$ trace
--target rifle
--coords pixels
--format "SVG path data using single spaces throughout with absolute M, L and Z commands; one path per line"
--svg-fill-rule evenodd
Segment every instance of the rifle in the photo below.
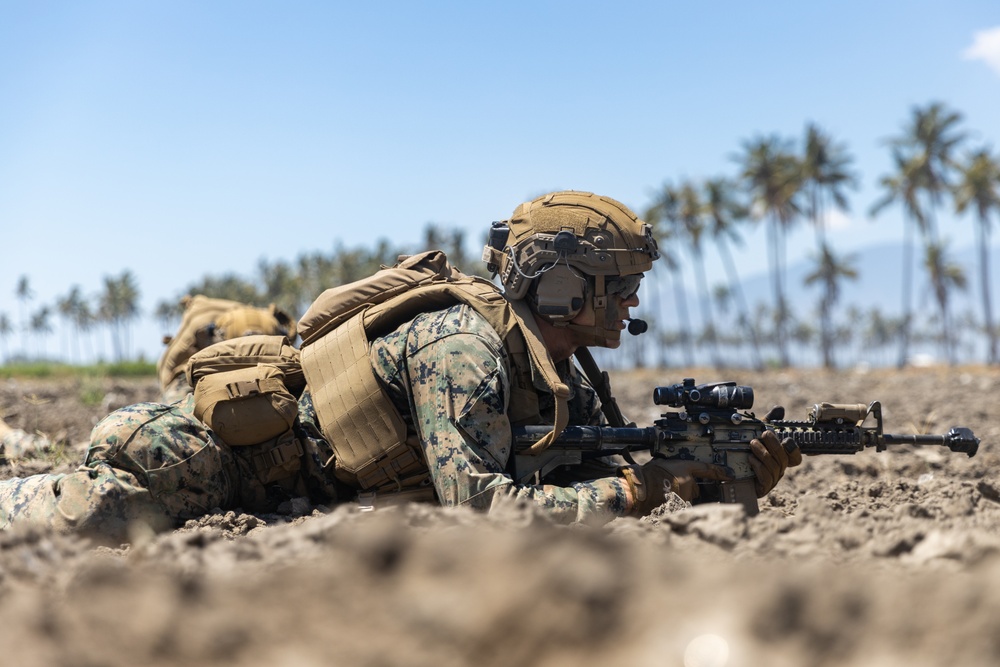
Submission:
M 649 427 L 567 426 L 550 447 L 537 455 L 517 455 L 514 478 L 520 483 L 537 481 L 557 467 L 618 453 L 631 460 L 630 451 L 646 450 L 655 455 L 670 458 L 697 460 L 730 467 L 736 473 L 734 482 L 700 482 L 700 500 L 742 504 L 750 516 L 758 513 L 758 507 L 750 458 L 750 441 L 761 436 L 765 430 L 773 430 L 781 441 L 790 438 L 800 449 L 803 455 L 854 454 L 872 446 L 879 452 L 892 445 L 946 446 L 952 451 L 975 456 L 980 441 L 968 427 L 954 427 L 945 435 L 896 435 L 884 433 L 881 402 L 873 401 L 870 405 L 819 403 L 814 405 L 806 421 L 784 420 L 783 409 L 760 420 L 748 410 L 753 407 L 753 388 L 731 382 L 720 382 L 698 385 L 690 377 L 681 383 L 653 389 L 653 404 L 678 409 L 665 412 Z M 527 426 L 514 429 L 515 452 L 522 451 L 551 431 L 551 426 Z

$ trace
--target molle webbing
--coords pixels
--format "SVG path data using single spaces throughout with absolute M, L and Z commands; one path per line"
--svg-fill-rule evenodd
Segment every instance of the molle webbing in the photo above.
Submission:
M 380 460 L 386 460 L 391 471 L 395 468 L 390 464 L 404 454 L 406 425 L 374 374 L 369 356 L 369 340 L 364 330 L 363 311 L 301 351 L 301 359 L 322 431 L 337 454 L 335 474 L 345 482 L 361 484 L 361 477 L 372 478 L 371 466 Z M 402 477 L 409 470 L 400 470 L 398 474 Z

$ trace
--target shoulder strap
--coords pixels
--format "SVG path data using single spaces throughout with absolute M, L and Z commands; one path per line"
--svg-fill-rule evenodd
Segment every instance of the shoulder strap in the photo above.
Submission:
M 575 355 L 588 379 L 595 390 L 601 402 L 601 409 L 610 426 L 616 427 L 635 426 L 634 422 L 626 422 L 624 416 L 619 407 L 616 399 L 612 396 L 609 377 L 607 371 L 601 371 L 597 365 L 588 347 L 581 347 L 576 350 Z
M 515 317 L 522 330 L 529 354 L 555 398 L 555 410 L 553 430 L 533 444 L 524 453 L 531 455 L 537 455 L 546 450 L 562 432 L 568 424 L 569 416 L 568 400 L 571 389 L 561 380 L 556 370 L 555 364 L 543 342 L 541 332 L 527 304 L 521 300 L 508 301 Z

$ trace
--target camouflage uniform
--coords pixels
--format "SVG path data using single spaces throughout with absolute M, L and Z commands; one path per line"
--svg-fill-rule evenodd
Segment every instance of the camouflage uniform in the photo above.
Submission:
M 484 318 L 467 306 L 459 306 L 418 316 L 372 344 L 372 358 L 375 371 L 407 423 L 408 430 L 420 439 L 438 498 L 444 506 L 465 505 L 486 510 L 503 501 L 519 498 L 544 508 L 559 522 L 600 522 L 628 512 L 625 481 L 614 476 L 614 468 L 604 468 L 602 478 L 557 485 L 518 486 L 505 472 L 512 447 L 511 425 L 506 414 L 511 382 L 510 364 L 500 338 Z M 593 390 L 585 386 L 567 361 L 560 370 L 572 390 L 570 423 L 593 423 L 598 419 L 597 402 Z M 554 402 L 551 395 L 539 388 L 543 418 L 552 423 Z M 539 379 L 535 387 L 545 387 Z
M 242 507 L 250 511 L 273 511 L 281 501 L 308 494 L 318 502 L 330 502 L 337 492 L 321 471 L 330 454 L 328 446 L 314 437 L 318 432 L 310 420 L 312 409 L 307 396 L 300 404 L 304 413 L 296 431 L 306 450 L 299 476 L 266 486 L 258 480 L 252 461 L 255 447 L 228 448 L 193 414 L 194 398 L 190 396 L 174 404 L 141 403 L 122 408 L 103 419 L 94 429 L 84 463 L 74 473 L 37 475 L 0 481 L 0 530 L 14 523 L 38 522 L 62 532 L 76 532 L 113 545 L 127 541 L 138 523 L 157 531 L 171 529 L 184 521 L 218 509 Z
M 172 403 L 180 400 L 192 393 L 192 388 L 188 381 L 186 374 L 181 373 L 173 377 L 171 381 L 162 386 L 161 397 L 160 401 L 164 403 Z
M 27 521 L 42 522 L 62 532 L 74 531 L 114 545 L 128 540 L 137 523 L 159 532 L 217 509 L 243 508 L 248 511 L 273 511 L 281 501 L 302 495 L 319 504 L 352 497 L 354 492 L 339 485 L 325 467 L 334 453 L 319 431 L 309 391 L 300 398 L 296 434 L 304 449 L 299 473 L 275 483 L 262 484 L 252 462 L 257 447 L 228 447 L 195 416 L 192 395 L 172 404 L 140 403 L 116 411 L 95 426 L 84 464 L 73 473 L 37 475 L 0 481 L 0 528 Z M 521 499 L 547 509 L 558 522 L 600 522 L 627 512 L 625 483 L 608 467 L 599 470 L 600 479 L 533 486 L 516 485 L 505 471 L 512 443 L 510 423 L 505 413 L 510 387 L 510 367 L 501 340 L 485 320 L 465 305 L 420 315 L 372 344 L 372 364 L 413 433 L 420 438 L 437 495 L 443 505 L 468 505 L 485 511 L 501 502 Z M 571 405 L 571 423 L 593 423 L 598 417 L 595 395 L 566 363 L 562 370 L 574 392 Z M 541 413 L 551 419 L 553 400 L 541 390 Z

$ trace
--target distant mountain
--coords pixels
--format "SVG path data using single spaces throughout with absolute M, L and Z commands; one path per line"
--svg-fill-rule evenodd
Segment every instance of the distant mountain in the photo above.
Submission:
M 898 316 L 902 310 L 903 244 L 889 244 L 872 246 L 846 254 L 853 259 L 852 265 L 858 273 L 857 281 L 843 280 L 838 307 L 842 311 L 851 305 L 864 310 L 878 307 L 885 315 Z M 953 292 L 951 306 L 952 313 L 957 315 L 971 309 L 978 318 L 981 312 L 978 254 L 973 246 L 950 250 L 949 259 L 964 269 L 967 281 L 966 290 Z M 813 310 L 807 304 L 818 304 L 822 294 L 822 287 L 817 284 L 805 286 L 805 277 L 814 270 L 813 260 L 804 257 L 793 262 L 789 261 L 786 285 L 789 299 L 800 317 Z M 914 251 L 913 280 L 913 307 L 915 312 L 936 311 L 937 306 L 927 273 L 923 266 L 923 249 L 917 245 Z M 772 302 L 773 291 L 767 274 L 760 274 L 742 283 L 751 304 Z M 995 316 L 1000 297 L 996 292 L 1000 291 L 1000 248 L 994 247 L 991 253 L 991 286 Z
M 887 316 L 897 316 L 901 313 L 903 245 L 890 243 L 875 245 L 847 253 L 859 277 L 855 280 L 843 280 L 837 309 L 841 312 L 852 305 L 864 311 L 877 307 Z M 804 317 L 816 310 L 822 295 L 822 285 L 805 285 L 805 277 L 815 269 L 811 257 L 789 257 L 786 279 L 786 296 L 798 317 Z M 968 284 L 966 290 L 953 292 L 952 313 L 959 314 L 971 309 L 978 318 L 981 311 L 981 302 L 977 253 L 973 246 L 949 251 L 950 260 L 964 268 Z M 761 263 L 753 262 L 754 273 L 749 275 L 746 266 L 738 266 L 744 292 L 752 309 L 773 303 L 773 289 L 767 268 L 761 272 Z M 914 250 L 913 280 L 913 307 L 915 311 L 929 310 L 934 311 L 937 307 L 923 263 L 923 249 L 918 247 Z M 991 253 L 991 276 L 995 316 L 1000 317 L 1000 249 L 994 246 Z M 664 271 L 658 288 L 665 317 L 672 319 L 676 316 L 673 289 Z M 692 280 L 688 276 L 685 292 L 689 313 L 694 322 L 701 322 Z M 725 273 L 718 269 L 710 277 L 710 289 L 718 285 L 726 285 Z

